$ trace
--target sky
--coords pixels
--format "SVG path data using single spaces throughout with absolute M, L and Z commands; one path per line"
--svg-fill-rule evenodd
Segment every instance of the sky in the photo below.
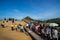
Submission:
M 34 19 L 38 19 L 45 20 L 55 18 L 60 18 L 60 0 L 0 0 L 0 19 L 7 18 L 13 18 L 18 19 L 22 19 L 27 16 L 29 16 Z

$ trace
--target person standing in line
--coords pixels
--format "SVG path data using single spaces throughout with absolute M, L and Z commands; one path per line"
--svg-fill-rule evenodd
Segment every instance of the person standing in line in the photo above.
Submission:
M 58 31 L 55 27 L 53 30 L 53 40 L 58 40 Z
M 40 25 L 38 23 L 35 27 L 35 30 L 37 34 L 41 34 L 39 32 L 39 29 Z
M 41 36 L 44 40 L 45 38 L 45 27 L 42 27 L 41 32 Z
M 33 23 L 32 31 L 35 32 L 35 24 Z
M 18 24 L 17 28 L 18 32 L 19 30 L 20 32 L 21 24 Z
M 27 28 L 29 28 L 29 24 L 27 22 L 26 27 Z
M 46 34 L 47 40 L 50 40 L 50 36 L 51 30 L 49 26 L 47 26 L 46 29 Z
M 29 25 L 31 30 L 33 29 L 31 28 L 35 25 L 31 22 Z
M 41 23 L 39 29 L 38 27 L 38 31 L 40 34 L 39 33 L 40 37 L 42 33 L 42 28 Z

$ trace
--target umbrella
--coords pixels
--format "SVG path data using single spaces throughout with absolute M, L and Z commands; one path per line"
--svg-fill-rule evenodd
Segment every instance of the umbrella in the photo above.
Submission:
M 50 23 L 49 26 L 54 26 L 52 27 L 58 26 L 60 26 L 56 23 Z

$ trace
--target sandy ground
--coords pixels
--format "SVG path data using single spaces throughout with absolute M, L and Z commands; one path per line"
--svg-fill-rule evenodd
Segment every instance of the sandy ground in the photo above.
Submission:
M 32 40 L 30 36 L 25 34 L 25 33 L 14 31 L 16 30 L 12 31 L 10 27 L 2 28 L 0 25 L 0 40 Z
M 0 27 L 0 40 L 32 40 L 30 36 L 25 34 L 25 33 L 15 31 L 11 31 L 9 27 L 5 28 L 1 28 L 1 25 Z

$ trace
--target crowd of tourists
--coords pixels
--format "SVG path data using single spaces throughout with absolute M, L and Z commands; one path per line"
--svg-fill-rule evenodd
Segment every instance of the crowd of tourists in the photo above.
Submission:
M 38 23 L 31 22 L 26 24 L 26 28 L 28 28 L 37 34 L 42 38 L 45 40 L 58 40 L 58 32 L 57 28 L 47 25 L 44 24 L 42 25 Z
M 27 29 L 28 28 L 37 34 L 42 38 L 45 40 L 58 40 L 59 39 L 58 36 L 58 31 L 56 27 L 51 26 L 43 24 L 44 25 L 42 25 L 37 22 L 36 23 L 34 22 L 29 22 L 31 23 L 28 23 L 25 25 Z M 12 32 L 14 30 L 22 32 L 24 32 L 24 29 L 22 25 L 20 24 L 16 25 L 18 24 L 13 25 L 12 23 L 11 28 Z M 4 20 L 1 25 L 4 29 Z
M 12 31 L 16 30 L 17 31 L 24 32 L 24 29 L 22 25 L 20 24 L 17 25 L 16 23 L 12 23 L 11 25 L 11 29 Z M 4 28 L 7 26 L 5 26 L 5 22 L 3 21 L 1 25 L 3 29 Z

